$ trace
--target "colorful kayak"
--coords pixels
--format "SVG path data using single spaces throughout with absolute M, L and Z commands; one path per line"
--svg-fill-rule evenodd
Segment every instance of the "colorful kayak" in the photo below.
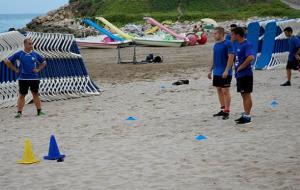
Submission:
M 169 40 L 171 41 L 165 40 L 148 39 L 146 38 L 135 38 L 135 43 L 138 45 L 146 46 L 161 47 L 179 47 L 183 46 L 184 42 L 185 44 L 184 40 Z
M 131 41 L 126 40 L 121 42 L 122 41 L 113 41 L 111 42 L 105 41 L 106 36 L 89 36 L 91 37 L 82 38 L 78 38 L 76 39 L 76 43 L 78 44 L 80 48 L 89 48 L 106 49 L 114 49 L 118 48 L 118 46 L 122 45 L 122 46 L 130 43 Z

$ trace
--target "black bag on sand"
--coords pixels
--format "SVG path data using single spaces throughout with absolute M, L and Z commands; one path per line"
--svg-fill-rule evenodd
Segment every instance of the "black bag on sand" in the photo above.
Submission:
M 146 58 L 146 62 L 150 62 L 149 63 L 153 62 L 154 56 L 153 54 L 149 54 Z
M 173 83 L 172 85 L 176 85 L 176 86 L 185 84 L 189 84 L 189 80 L 180 80 L 178 81 Z
M 155 56 L 154 54 L 150 54 L 145 58 L 147 59 L 141 62 L 146 63 L 162 63 L 163 61 L 163 57 L 161 56 L 157 56 L 159 55 Z
M 158 56 L 156 56 L 153 60 L 154 63 L 162 63 L 163 61 L 162 57 Z

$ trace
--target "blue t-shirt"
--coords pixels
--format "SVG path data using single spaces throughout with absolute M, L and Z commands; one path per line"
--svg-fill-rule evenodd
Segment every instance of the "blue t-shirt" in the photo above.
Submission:
M 297 52 L 300 47 L 300 39 L 298 37 L 294 36 L 292 36 L 289 40 L 289 54 L 288 61 L 292 61 L 290 62 L 296 61 L 296 57 L 295 56 Z
M 231 41 L 231 34 L 229 34 L 231 33 L 227 34 L 225 38 L 226 40 Z
M 237 50 L 237 48 L 239 44 L 237 40 L 236 40 L 232 42 L 232 45 L 234 53 L 236 54 Z
M 237 47 L 238 43 L 236 40 L 232 42 L 233 51 L 236 52 Z M 231 34 L 227 34 L 225 38 L 227 40 L 231 42 Z
M 226 68 L 228 60 L 228 55 L 230 54 L 234 54 L 231 41 L 225 40 L 224 41 L 216 43 L 214 46 L 213 61 L 213 74 L 216 76 L 222 76 Z M 229 74 L 230 76 L 232 75 L 232 71 L 230 68 Z
M 236 78 L 240 78 L 246 76 L 253 76 L 252 65 L 251 63 L 248 64 L 246 68 L 243 69 L 238 72 L 237 71 L 238 67 L 243 64 L 246 59 L 250 56 L 254 56 L 252 44 L 246 40 L 241 43 L 238 43 L 238 45 L 236 50 L 236 54 L 235 71 L 236 71 L 235 76 Z
M 8 59 L 14 64 L 16 64 L 17 59 L 20 63 L 20 71 L 19 75 L 18 80 L 40 80 L 39 73 L 36 73 L 32 70 L 38 67 L 38 64 L 42 63 L 46 60 L 43 57 L 36 52 L 34 51 L 29 52 L 31 53 L 27 53 L 23 51 L 18 51 L 18 52 L 14 54 L 10 57 Z

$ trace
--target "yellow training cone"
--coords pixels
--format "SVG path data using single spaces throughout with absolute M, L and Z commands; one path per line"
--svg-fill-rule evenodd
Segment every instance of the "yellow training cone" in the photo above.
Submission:
M 19 160 L 18 163 L 21 164 L 31 164 L 39 162 L 41 162 L 37 159 L 36 159 L 33 153 L 32 147 L 31 143 L 29 139 L 25 139 L 24 151 L 22 160 Z

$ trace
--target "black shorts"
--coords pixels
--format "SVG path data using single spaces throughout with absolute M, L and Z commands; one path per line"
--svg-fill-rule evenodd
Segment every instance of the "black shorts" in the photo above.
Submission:
M 31 92 L 36 93 L 40 92 L 39 91 L 39 87 L 40 81 L 38 80 L 19 80 L 19 90 L 20 94 L 24 95 L 28 94 L 28 91 L 30 87 Z
M 215 76 L 214 74 L 213 79 L 213 86 L 223 88 L 229 88 L 231 84 L 232 78 L 232 76 L 228 76 L 228 77 L 224 79 L 224 78 L 221 77 L 223 76 Z
M 243 77 L 235 79 L 237 80 L 237 92 L 242 93 L 252 93 L 253 91 L 253 76 L 245 76 Z
M 300 68 L 300 62 L 296 60 L 294 61 L 288 61 L 287 66 L 286 64 L 286 69 L 295 70 L 299 70 Z

